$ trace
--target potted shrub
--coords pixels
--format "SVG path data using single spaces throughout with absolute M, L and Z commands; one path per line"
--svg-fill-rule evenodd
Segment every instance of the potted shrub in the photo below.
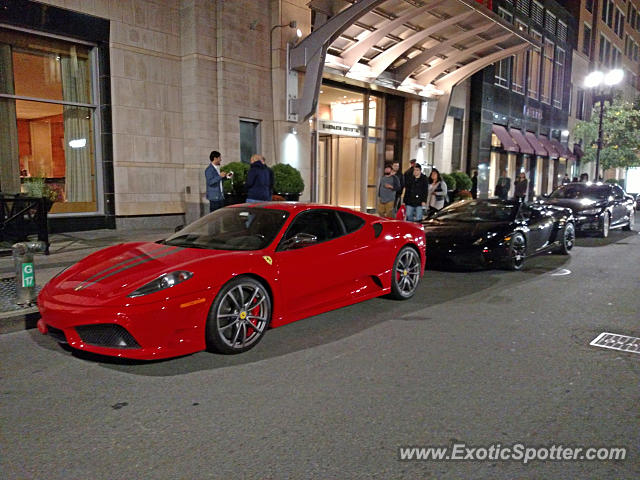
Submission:
M 441 173 L 441 176 L 447 186 L 447 192 L 448 202 L 446 203 L 450 203 L 453 199 L 453 194 L 456 188 L 456 181 L 455 177 L 451 174 Z
M 472 182 L 470 177 L 466 173 L 459 171 L 450 174 L 455 178 L 456 184 L 456 190 L 470 190 L 472 186 Z
M 304 182 L 300 172 L 295 168 L 287 164 L 277 164 L 272 167 L 274 175 L 274 193 L 290 201 L 298 201 L 300 196 L 304 189 Z
M 233 172 L 233 175 L 231 179 L 227 181 L 223 181 L 223 186 L 225 197 L 225 204 L 228 205 L 242 203 L 246 202 L 246 187 L 245 187 L 249 165 L 243 162 L 232 162 L 221 167 L 221 172 Z
M 58 201 L 60 192 L 46 184 L 45 177 L 28 177 L 23 180 L 22 189 L 27 197 L 44 198 L 47 212 L 50 210 L 54 202 Z

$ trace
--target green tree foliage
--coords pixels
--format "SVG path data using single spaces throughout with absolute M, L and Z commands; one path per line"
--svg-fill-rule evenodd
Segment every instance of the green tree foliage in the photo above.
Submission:
M 245 194 L 245 184 L 249 168 L 249 164 L 242 162 L 232 162 L 221 167 L 221 172 L 233 172 L 233 176 L 231 180 L 225 181 L 223 183 L 224 192 L 237 195 L 241 195 Z
M 606 100 L 603 121 L 603 143 L 600 158 L 600 166 L 603 171 L 611 168 L 640 167 L 640 97 L 634 103 L 625 101 L 618 97 L 611 103 Z M 595 161 L 596 157 L 599 124 L 600 102 L 594 108 L 590 121 L 579 121 L 576 125 L 573 132 L 574 138 L 581 139 L 585 154 L 581 161 L 587 162 Z

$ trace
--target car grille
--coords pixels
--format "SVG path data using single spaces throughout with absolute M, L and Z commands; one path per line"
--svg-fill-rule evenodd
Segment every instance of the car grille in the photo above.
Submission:
M 67 343 L 67 340 L 65 335 L 63 331 L 61 330 L 47 325 L 47 333 L 53 338 L 57 341 L 61 343 Z
M 82 341 L 88 344 L 104 347 L 115 348 L 140 348 L 140 346 L 129 332 L 124 328 L 118 325 L 110 324 L 98 324 L 94 325 L 89 325 L 79 326 L 75 328 Z

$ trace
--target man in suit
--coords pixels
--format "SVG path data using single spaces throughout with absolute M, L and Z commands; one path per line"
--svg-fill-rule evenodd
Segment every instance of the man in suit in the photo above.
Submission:
M 220 166 L 222 159 L 220 152 L 216 151 L 212 151 L 210 154 L 210 165 L 205 169 L 206 187 L 206 196 L 210 203 L 210 213 L 224 206 L 224 193 L 222 184 L 224 180 L 228 180 L 232 176 L 232 172 L 220 172 Z

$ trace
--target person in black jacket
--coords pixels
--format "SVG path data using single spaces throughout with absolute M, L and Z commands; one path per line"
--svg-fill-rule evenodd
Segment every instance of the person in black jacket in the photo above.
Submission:
M 414 168 L 416 164 L 416 159 L 411 159 L 409 168 L 405 171 L 403 175 L 404 177 L 404 184 L 408 183 L 411 179 L 413 175 Z
M 421 222 L 423 214 L 423 209 L 426 205 L 428 189 L 428 179 L 422 172 L 420 164 L 415 164 L 413 170 L 413 174 L 405 184 L 405 190 L 404 201 L 406 208 L 406 220 L 408 221 Z
M 250 160 L 251 164 L 247 176 L 246 184 L 247 190 L 247 203 L 254 203 L 267 201 L 271 200 L 271 177 L 267 166 L 263 163 L 260 155 L 254 154 Z

